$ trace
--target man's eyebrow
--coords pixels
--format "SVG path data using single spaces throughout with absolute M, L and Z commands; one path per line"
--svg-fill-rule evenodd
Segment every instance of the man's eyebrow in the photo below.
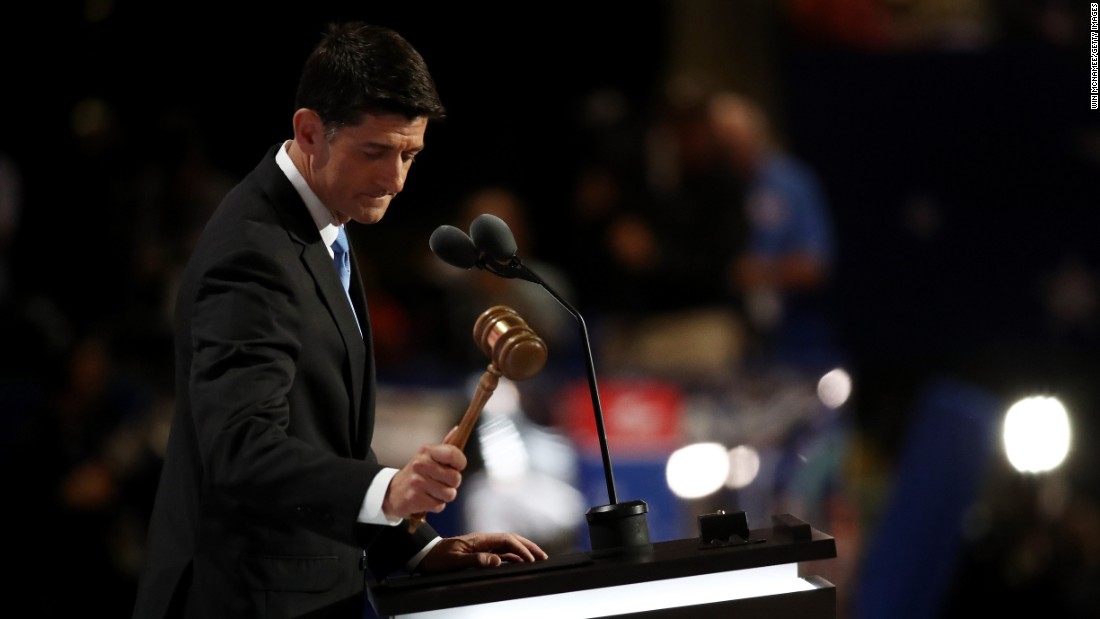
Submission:
M 375 141 L 369 140 L 362 144 L 362 148 L 375 148 L 387 150 L 398 150 L 397 146 L 394 144 L 386 142 Z M 418 145 L 413 145 L 406 149 L 399 149 L 405 151 L 413 151 L 420 152 L 424 150 L 425 146 L 423 143 Z

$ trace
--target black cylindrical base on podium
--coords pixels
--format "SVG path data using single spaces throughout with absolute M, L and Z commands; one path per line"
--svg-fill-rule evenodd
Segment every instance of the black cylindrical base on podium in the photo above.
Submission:
M 642 499 L 627 502 L 604 505 L 591 508 L 585 513 L 589 528 L 589 537 L 592 549 L 591 556 L 596 557 L 611 555 L 643 553 L 652 549 L 649 534 L 647 515 L 648 507 Z

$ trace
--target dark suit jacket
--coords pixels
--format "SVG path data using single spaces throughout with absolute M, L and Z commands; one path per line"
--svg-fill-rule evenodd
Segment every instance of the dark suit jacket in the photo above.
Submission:
M 176 307 L 177 407 L 147 539 L 147 556 L 134 611 L 135 619 L 183 616 L 200 618 L 362 616 L 364 599 L 364 548 L 373 578 L 400 568 L 436 534 L 428 525 L 409 535 L 405 527 L 358 525 L 356 519 L 369 484 L 381 468 L 370 447 L 374 424 L 375 378 L 368 315 L 358 271 L 353 271 L 352 294 L 362 329 L 361 337 L 332 261 L 305 204 L 275 162 L 276 145 L 223 201 L 205 228 L 181 280 Z

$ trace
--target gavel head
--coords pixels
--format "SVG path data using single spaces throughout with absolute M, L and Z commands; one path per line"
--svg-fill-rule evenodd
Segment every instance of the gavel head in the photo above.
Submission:
M 547 357 L 547 348 L 545 343 L 512 308 L 498 305 L 485 310 L 478 318 L 474 325 L 473 336 L 476 343 L 491 360 L 493 364 L 502 375 L 512 380 L 524 380 L 537 374 L 544 367 Z

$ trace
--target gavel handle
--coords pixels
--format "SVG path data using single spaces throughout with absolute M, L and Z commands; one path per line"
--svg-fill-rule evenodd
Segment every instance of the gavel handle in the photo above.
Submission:
M 482 410 L 497 387 L 501 373 L 491 362 L 480 380 L 471 402 L 456 429 L 443 443 L 453 445 L 462 450 L 473 433 Z M 425 522 L 426 512 L 422 512 L 411 515 L 408 519 L 408 532 L 412 533 Z

